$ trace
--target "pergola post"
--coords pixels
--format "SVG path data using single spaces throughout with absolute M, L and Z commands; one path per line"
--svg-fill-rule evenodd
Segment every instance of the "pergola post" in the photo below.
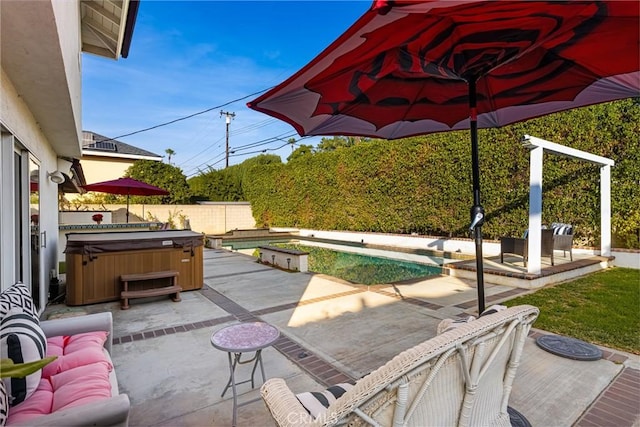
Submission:
M 611 256 L 611 186 L 610 182 L 611 178 L 611 165 L 603 165 L 600 169 L 601 210 L 601 256 Z
M 528 248 L 528 255 L 527 272 L 533 274 L 540 274 L 541 270 L 541 242 L 542 210 L 542 192 L 543 170 L 543 155 L 544 151 L 542 147 L 533 147 L 530 154 L 530 186 L 529 209 Z

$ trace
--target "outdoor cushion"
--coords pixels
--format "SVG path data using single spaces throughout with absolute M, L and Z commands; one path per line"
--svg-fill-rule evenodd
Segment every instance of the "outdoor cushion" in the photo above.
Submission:
M 568 224 L 560 223 L 552 223 L 551 226 L 554 235 L 569 235 L 573 234 L 573 229 L 572 225 Z
M 58 366 L 60 363 L 60 359 L 64 354 L 64 336 L 58 336 L 56 337 L 47 337 L 47 346 L 46 357 L 56 356 L 58 358 L 43 367 L 42 372 L 42 377 L 47 378 L 59 372 Z
M 522 238 L 525 239 L 529 238 L 528 237 L 529 229 L 526 229 L 523 234 Z M 542 230 L 547 229 L 547 227 L 546 225 L 542 225 L 541 228 Z
M 106 331 L 93 331 L 95 332 L 82 333 L 73 335 L 68 337 L 66 342 L 65 349 L 65 354 L 67 354 L 78 350 L 90 346 L 97 348 L 102 349 L 107 338 L 108 334 Z
M 2 358 L 9 358 L 15 363 L 24 363 L 39 360 L 45 357 L 46 351 L 46 337 L 39 325 L 29 313 L 23 311 L 22 307 L 15 307 L 10 309 L 2 319 L 0 323 L 0 353 Z M 40 381 L 42 370 L 39 370 L 23 378 L 3 378 L 9 397 L 9 402 L 11 406 L 17 405 L 33 394 Z
M 466 324 L 475 320 L 475 316 L 469 316 L 465 318 L 455 319 L 448 318 L 442 320 L 438 325 L 436 331 L 437 335 L 447 332 L 465 324 Z
M 84 348 L 62 356 L 58 356 L 58 358 L 43 368 L 43 377 L 47 378 L 71 369 L 95 363 L 103 363 L 110 372 L 114 368 L 107 358 L 102 349 L 90 348 Z
M 11 424 L 29 421 L 27 420 L 51 413 L 51 411 L 53 400 L 53 390 L 50 382 L 47 378 L 42 378 L 35 392 L 28 399 L 18 405 L 11 408 L 10 415 Z
M 480 317 L 496 313 L 507 309 L 507 306 L 503 305 L 492 305 L 484 310 L 481 314 Z
M 53 397 L 52 412 L 54 412 L 74 406 L 83 405 L 98 400 L 111 397 L 111 386 L 109 378 L 109 369 L 104 363 L 93 363 L 68 370 L 50 377 L 54 392 Z
M 84 333 L 72 336 L 59 336 L 47 338 L 47 356 L 57 356 L 58 358 L 43 368 L 43 377 L 51 377 L 51 376 L 73 368 L 99 362 L 105 364 L 110 372 L 113 367 L 103 350 L 103 346 L 107 336 L 107 332 L 103 331 L 95 331 L 97 332 Z
M 447 332 L 473 321 L 477 319 L 473 316 L 468 316 L 468 317 L 456 319 L 449 319 L 451 318 L 444 319 L 438 324 L 436 332 L 437 335 Z M 484 310 L 481 314 L 480 317 L 496 313 L 503 310 L 507 310 L 507 306 L 501 305 L 492 305 Z
M 347 383 L 339 383 L 339 384 L 332 386 L 321 392 L 304 392 L 296 395 L 297 398 L 311 416 L 315 418 L 320 414 L 332 403 L 344 394 L 348 390 L 353 387 L 353 384 Z

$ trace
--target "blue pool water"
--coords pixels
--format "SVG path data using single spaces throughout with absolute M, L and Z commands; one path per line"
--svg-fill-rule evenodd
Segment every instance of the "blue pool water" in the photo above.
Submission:
M 388 258 L 305 245 L 288 241 L 255 241 L 251 242 L 238 242 L 226 247 L 235 250 L 256 248 L 263 245 L 279 246 L 302 250 L 309 253 L 309 270 L 315 272 L 337 277 L 351 282 L 368 285 L 390 283 L 441 274 L 443 269 L 440 265 L 428 264 Z M 353 246 L 349 249 L 353 252 Z M 257 252 L 253 255 L 258 257 Z

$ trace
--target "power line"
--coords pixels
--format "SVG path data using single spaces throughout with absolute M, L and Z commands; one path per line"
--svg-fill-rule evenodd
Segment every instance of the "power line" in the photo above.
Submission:
M 290 138 L 297 135 L 295 132 L 287 135 L 287 131 L 283 134 L 236 147 L 233 151 L 229 151 L 228 139 L 229 133 L 228 126 L 229 117 L 234 117 L 236 113 L 226 113 L 222 111 L 219 114 L 227 116 L 227 147 L 226 152 L 218 155 L 192 168 L 199 171 L 200 167 L 206 164 L 212 166 L 221 162 L 225 157 L 228 168 L 228 159 L 231 153 L 233 157 L 237 156 L 270 151 L 276 151 L 291 143 L 287 141 L 286 144 L 276 148 L 269 148 L 247 153 L 237 153 L 237 151 L 242 151 L 271 143 L 279 140 L 284 142 L 284 138 Z M 244 96 L 210 108 L 185 116 L 153 126 L 113 137 L 100 140 L 95 142 L 107 142 L 149 131 L 181 121 L 201 115 L 260 94 L 274 88 L 270 87 Z M 249 132 L 269 125 L 278 120 L 271 118 L 258 123 L 239 128 L 233 135 Z M 211 148 L 209 147 L 181 163 L 182 164 L 198 156 Z M 221 155 L 226 153 L 226 156 L 212 164 L 207 164 Z M 189 177 L 195 175 L 196 172 L 186 175 Z M 306 139 L 308 137 L 303 137 L 298 140 Z
M 290 144 L 288 142 L 276 148 L 270 148 L 272 149 L 266 148 L 268 149 L 258 150 L 254 151 L 245 153 L 233 154 L 230 156 L 236 156 L 253 154 L 258 153 L 265 153 L 268 151 L 276 151 Z
M 264 139 L 251 143 L 236 147 L 234 149 L 230 149 L 230 154 L 234 154 L 238 155 L 243 153 L 237 153 L 238 151 L 242 151 L 264 145 L 270 144 L 278 140 L 283 141 L 283 138 L 289 138 L 295 136 L 296 132 L 288 134 L 286 132 L 277 136 Z M 185 173 L 189 176 L 190 172 L 206 164 L 220 156 L 225 156 L 226 150 L 221 153 L 217 155 L 215 155 L 211 158 L 185 171 Z M 300 140 L 308 138 L 309 137 L 304 137 Z M 223 138 L 221 138 L 217 141 L 219 141 Z
M 260 122 L 237 128 L 230 131 L 230 136 L 236 136 L 240 134 L 249 132 L 269 125 L 278 120 L 274 118 L 269 118 Z M 220 145 L 215 146 L 220 142 L 226 138 L 222 136 L 214 142 L 213 146 L 207 147 L 195 154 L 189 158 L 180 162 L 177 166 L 182 166 L 194 159 L 201 156 L 205 152 L 210 150 L 213 148 L 219 148 L 222 146 Z M 194 169 L 201 165 L 206 163 L 206 162 L 194 167 L 189 169 Z M 208 120 L 207 123 L 211 123 Z
M 229 105 L 257 95 L 271 89 L 272 88 L 268 88 L 253 93 L 233 100 L 217 106 L 206 109 L 196 113 L 153 126 L 148 128 L 143 129 L 129 133 L 110 138 L 107 138 L 96 142 L 107 142 L 137 134 L 155 129 L 200 115 Z
M 215 145 L 216 144 L 220 142 L 224 139 L 224 137 L 220 137 L 219 139 L 215 141 L 214 146 L 210 147 L 208 147 L 197 153 L 191 157 L 181 162 L 178 166 L 181 166 L 194 159 L 202 154 L 207 151 L 213 148 L 216 148 Z M 216 146 L 218 147 L 218 148 L 222 146 L 220 145 Z
M 267 138 L 251 143 L 250 143 L 236 147 L 235 146 L 235 150 L 243 149 L 248 148 L 252 148 L 256 146 L 263 145 L 267 143 L 273 142 L 276 140 L 281 140 L 281 138 L 289 138 L 295 136 L 296 134 L 295 132 L 291 133 L 290 131 L 279 135 Z
M 236 128 L 235 130 L 231 130 L 230 136 L 235 136 L 246 133 L 251 132 L 264 127 L 268 126 L 273 123 L 279 121 L 274 118 L 270 118 L 263 121 L 245 126 L 244 127 Z
M 271 144 L 282 139 L 272 137 L 262 141 L 255 143 L 248 144 L 229 151 L 229 157 L 236 157 L 236 156 L 249 154 L 251 153 L 243 153 L 243 151 L 265 145 Z M 220 157 L 221 159 L 213 164 L 219 163 L 227 157 L 226 150 L 220 153 L 192 168 L 187 171 L 187 176 L 193 175 L 192 171 L 199 168 L 204 165 L 210 165 L 212 161 Z M 258 152 L 263 150 L 259 150 Z
M 276 151 L 281 149 L 288 145 L 296 146 L 300 146 L 299 142 L 303 140 L 308 138 L 312 138 L 312 136 L 301 137 L 298 141 L 292 143 L 283 139 L 277 138 L 277 140 L 284 141 L 286 143 L 274 148 L 267 148 L 259 150 L 248 152 L 238 153 L 234 150 L 230 152 L 230 157 L 235 157 L 242 156 L 259 153 L 265 153 L 269 151 Z M 195 167 L 196 171 L 184 175 L 188 178 L 191 178 L 201 171 L 200 167 L 206 164 L 210 168 L 225 160 L 224 152 L 219 154 L 215 157 Z M 209 163 L 213 161 L 220 156 L 220 159 L 212 163 Z M 275 141 L 269 141 L 270 143 Z
M 258 150 L 248 153 L 244 151 L 273 143 L 277 141 L 282 141 L 291 144 L 288 139 L 297 136 L 297 132 L 284 132 L 276 136 L 270 137 L 236 147 L 230 147 L 230 157 L 236 157 L 242 155 L 247 155 L 252 153 L 265 152 L 265 150 Z M 189 178 L 198 173 L 204 165 L 211 166 L 220 163 L 226 156 L 226 150 L 223 151 L 196 165 L 185 169 L 183 173 Z M 189 159 L 190 160 L 211 149 L 213 147 L 208 147 Z M 312 136 L 305 136 L 299 138 L 296 143 L 309 138 L 315 138 Z M 220 142 L 225 137 L 223 136 L 215 142 Z M 266 149 L 266 151 L 272 151 L 280 148 L 274 149 Z M 213 163 L 210 163 L 219 158 L 221 159 Z M 216 147 L 221 147 L 221 144 Z

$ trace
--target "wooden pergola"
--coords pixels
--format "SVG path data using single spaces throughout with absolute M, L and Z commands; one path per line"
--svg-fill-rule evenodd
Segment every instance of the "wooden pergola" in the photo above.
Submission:
M 529 135 L 525 135 L 522 141 L 524 146 L 530 149 L 530 183 L 529 216 L 528 273 L 541 274 L 541 238 L 542 216 L 542 191 L 543 169 L 543 154 L 545 150 L 549 153 L 580 159 L 600 166 L 601 213 L 600 217 L 601 225 L 601 256 L 611 256 L 611 168 L 614 164 L 613 160 L 568 147 Z

